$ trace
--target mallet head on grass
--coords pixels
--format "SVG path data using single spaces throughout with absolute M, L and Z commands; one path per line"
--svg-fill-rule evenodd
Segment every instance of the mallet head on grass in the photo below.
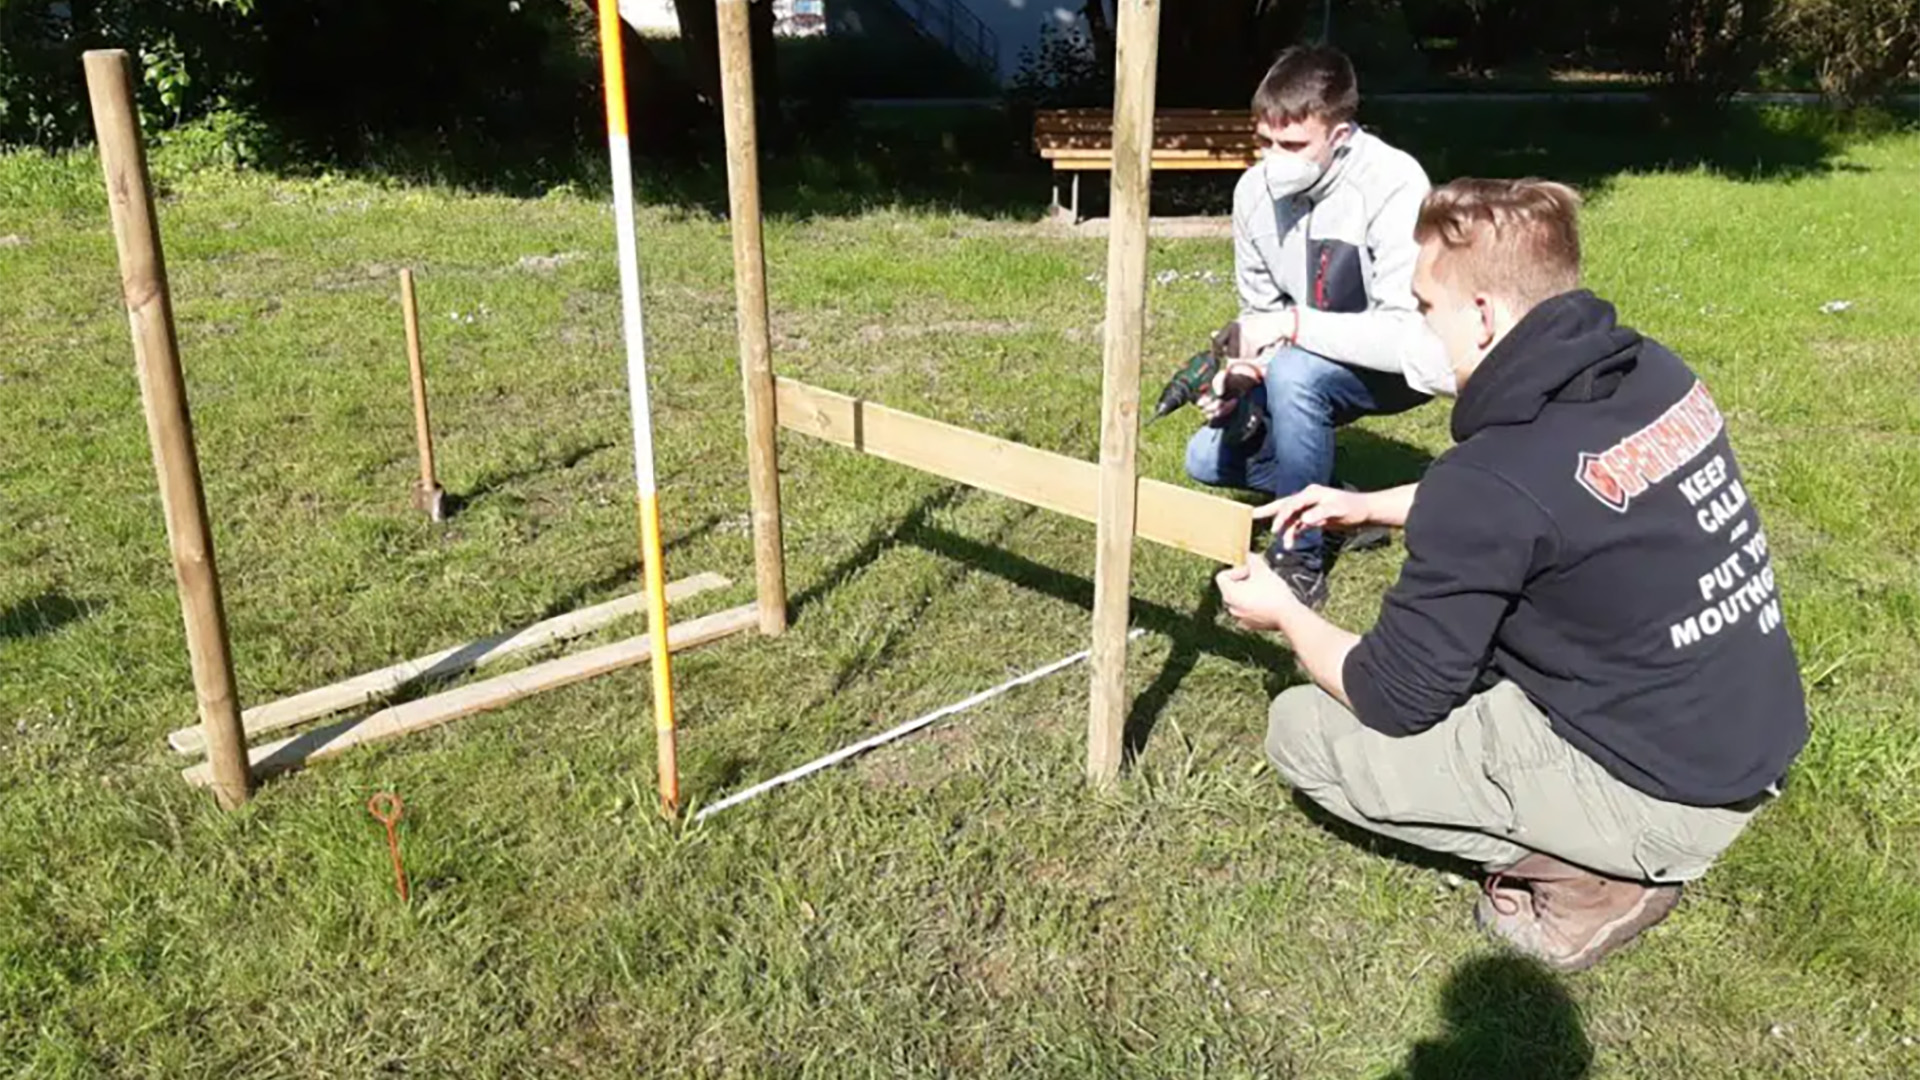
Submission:
M 431 484 L 416 478 L 411 485 L 411 501 L 414 508 L 427 514 L 430 520 L 436 523 L 444 522 L 446 518 L 444 490 L 436 483 Z

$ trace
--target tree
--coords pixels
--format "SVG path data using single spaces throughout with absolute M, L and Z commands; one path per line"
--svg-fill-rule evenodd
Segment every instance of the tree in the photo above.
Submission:
M 1810 64 L 1823 94 L 1843 108 L 1856 108 L 1888 96 L 1902 79 L 1920 76 L 1920 0 L 1784 0 L 1780 23 L 1781 36 L 1797 58 Z
M 1682 101 L 1713 102 L 1724 100 L 1750 80 L 1766 57 L 1772 0 L 1668 0 L 1666 74 L 1670 88 Z
M 716 110 L 721 106 L 721 76 L 719 64 L 719 38 L 716 0 L 676 0 L 674 5 L 692 84 L 703 101 Z M 756 0 L 748 5 L 750 42 L 757 112 L 766 119 L 775 116 L 779 95 L 773 6 L 771 0 Z

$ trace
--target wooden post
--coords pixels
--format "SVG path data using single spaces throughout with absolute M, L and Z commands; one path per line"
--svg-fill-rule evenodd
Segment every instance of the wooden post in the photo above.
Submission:
M 1092 633 L 1092 666 L 1087 767 L 1089 780 L 1101 784 L 1116 778 L 1121 764 L 1126 706 L 1126 644 L 1137 489 L 1136 463 L 1141 365 L 1146 309 L 1147 234 L 1160 0 L 1118 0 L 1112 182 L 1102 409 L 1095 593 Z
M 787 623 L 776 433 L 775 390 L 771 365 L 748 0 L 717 0 L 719 48 L 736 286 L 736 320 L 747 416 L 748 467 L 754 535 L 757 599 L 762 634 L 783 634 Z
M 421 466 L 421 476 L 414 488 L 412 500 L 415 508 L 425 511 L 433 522 L 444 521 L 444 494 L 436 479 L 413 275 L 409 268 L 399 271 L 417 437 Z
M 223 808 L 234 809 L 249 799 L 254 787 L 244 739 L 220 588 L 178 352 L 166 272 L 141 134 L 134 105 L 131 61 L 125 50 L 95 50 L 84 53 L 84 66 L 101 158 L 140 386 L 181 605 L 199 714 L 210 758 L 217 800 Z

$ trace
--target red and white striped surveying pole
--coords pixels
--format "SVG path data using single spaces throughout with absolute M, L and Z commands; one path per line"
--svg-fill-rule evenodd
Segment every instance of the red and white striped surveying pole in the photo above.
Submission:
M 677 816 L 680 802 L 674 712 L 659 511 L 655 472 L 637 249 L 623 51 L 618 0 L 599 0 L 598 11 L 610 159 L 616 221 L 623 321 L 633 434 L 641 546 L 648 615 L 654 715 L 657 738 L 658 780 L 662 810 L 668 817 Z

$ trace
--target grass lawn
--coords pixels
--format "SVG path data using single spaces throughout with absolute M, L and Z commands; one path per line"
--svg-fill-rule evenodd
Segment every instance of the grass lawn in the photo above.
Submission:
M 1130 673 L 1145 745 L 1134 772 L 1109 792 L 1083 788 L 1086 668 L 1033 685 L 845 767 L 684 830 L 657 819 L 645 669 L 596 680 L 272 782 L 232 816 L 182 784 L 164 733 L 193 719 L 193 698 L 97 167 L 90 159 L 0 158 L 0 1074 L 15 1076 L 587 1075 L 1890 1076 L 1920 1074 L 1920 388 L 1920 135 L 1837 143 L 1810 167 L 1768 176 L 1649 168 L 1604 177 L 1585 222 L 1591 284 L 1702 371 L 1725 410 L 1768 530 L 1813 708 L 1814 736 L 1790 787 L 1661 929 L 1588 974 L 1562 980 L 1506 958 L 1471 929 L 1472 884 L 1331 833 L 1291 802 L 1259 751 L 1267 700 L 1295 677 L 1282 647 L 1229 627 L 1202 560 L 1142 544 Z M 243 699 L 253 704 L 633 589 L 635 525 L 610 210 L 589 190 L 520 198 L 334 177 L 295 179 L 176 169 L 162 153 L 164 234 Z M 792 631 L 778 640 L 738 637 L 678 658 L 685 792 L 705 801 L 1086 646 L 1093 528 L 791 435 L 782 444 Z M 932 208 L 780 217 L 767 225 L 778 370 L 830 387 L 1089 459 L 1097 446 L 1104 243 Z M 641 215 L 670 577 L 714 569 L 737 583 L 680 608 L 684 617 L 748 601 L 752 579 L 727 223 L 704 209 L 658 204 Z M 1147 392 L 1233 309 L 1224 240 L 1155 242 Z M 443 482 L 459 511 L 442 527 L 409 510 L 412 436 L 395 273 L 418 273 Z M 1343 435 L 1343 470 L 1363 486 L 1405 481 L 1447 444 L 1445 402 Z M 1398 546 L 1343 562 L 1330 610 L 1349 627 L 1368 624 L 1401 556 Z M 369 794 L 402 793 L 413 905 L 398 904 Z M 1142 471 L 1175 482 L 1192 413 L 1144 432 Z M 1551 143 L 1527 143 L 1515 167 L 1554 174 Z

